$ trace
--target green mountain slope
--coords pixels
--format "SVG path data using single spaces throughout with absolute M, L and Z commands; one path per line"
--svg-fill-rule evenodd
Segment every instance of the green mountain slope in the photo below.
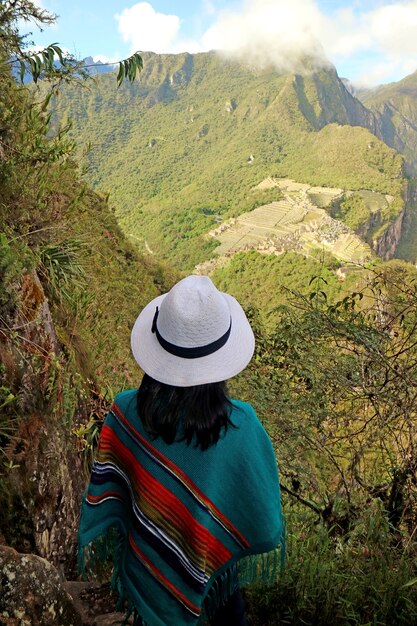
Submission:
M 123 229 L 147 250 L 176 261 L 182 268 L 190 269 L 210 255 L 216 243 L 201 237 L 218 222 L 275 199 L 269 190 L 252 192 L 252 188 L 268 176 L 288 177 L 307 183 L 355 190 L 367 189 L 394 196 L 398 200 L 393 206 L 397 214 L 402 208 L 402 159 L 362 126 L 373 128 L 373 115 L 357 100 L 350 95 L 332 68 L 305 75 L 280 75 L 274 69 L 259 70 L 223 60 L 213 52 L 194 55 L 144 55 L 144 70 L 139 83 L 124 86 L 115 95 L 112 74 L 100 76 L 90 89 L 63 88 L 55 105 L 57 119 L 71 118 L 81 161 L 88 167 L 87 180 L 96 188 L 109 193 Z
M 389 145 L 405 156 L 407 168 L 410 174 L 416 175 L 417 169 L 417 71 L 400 81 L 379 87 L 365 92 L 360 96 L 363 102 L 375 115 L 377 119 L 378 135 Z
M 366 106 L 374 113 L 377 123 L 377 133 L 385 142 L 403 155 L 405 159 L 405 170 L 411 177 L 415 177 L 417 173 L 417 71 L 398 82 L 380 86 L 372 90 L 368 90 L 358 95 Z M 409 209 L 402 238 L 396 252 L 396 256 L 415 262 L 417 257 L 417 215 L 415 201 L 414 182 L 410 188 L 409 199 Z
M 363 276 L 363 271 L 351 272 L 345 277 L 339 268 L 337 262 L 328 257 L 319 255 L 306 257 L 293 252 L 288 252 L 277 256 L 260 254 L 254 251 L 246 253 L 237 253 L 226 267 L 214 271 L 213 279 L 219 289 L 232 294 L 247 308 L 259 309 L 262 319 L 268 328 L 273 327 L 279 322 L 281 312 L 279 308 L 281 304 L 287 304 L 294 292 L 309 294 L 312 289 L 311 284 L 319 275 L 322 286 L 326 284 L 326 293 L 329 299 L 333 301 L 340 299 L 355 288 L 356 284 Z

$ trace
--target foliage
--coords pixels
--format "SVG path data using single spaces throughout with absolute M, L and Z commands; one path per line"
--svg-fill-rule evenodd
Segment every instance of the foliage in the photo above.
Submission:
M 371 194 L 371 192 L 364 190 L 357 192 L 346 192 L 341 197 L 334 200 L 331 204 L 330 211 L 332 216 L 343 221 L 351 228 L 369 242 L 377 237 L 382 235 L 391 221 L 397 217 L 404 208 L 404 202 L 401 197 L 392 198 L 388 196 L 389 199 L 382 194 Z M 411 254 L 407 258 L 411 260 Z
M 141 71 L 143 67 L 142 57 L 136 52 L 128 58 L 119 63 L 119 69 L 117 77 L 117 85 L 120 87 L 124 79 L 128 78 L 130 82 L 134 81 L 137 75 L 137 73 Z
M 409 183 L 407 208 L 404 217 L 401 240 L 395 254 L 396 258 L 407 260 L 414 264 L 417 262 L 417 225 L 416 180 L 412 179 Z
M 0 10 L 0 49 L 2 58 L 8 58 L 14 54 L 19 54 L 26 44 L 27 36 L 21 34 L 19 28 L 22 22 L 38 24 L 40 28 L 44 24 L 51 25 L 55 20 L 55 16 L 42 8 L 34 2 L 30 0 L 4 0 L 1 5 Z
M 49 140 L 47 122 L 42 111 L 12 82 L 3 77 L 3 99 L 9 102 L 11 111 L 22 113 L 3 117 L 8 130 L 3 149 L 0 216 L 0 222 L 3 232 L 0 238 L 2 278 L 0 300 L 6 308 L 19 303 L 22 275 L 36 269 L 49 298 L 59 336 L 84 373 L 104 386 L 111 384 L 116 388 L 138 375 L 129 350 L 129 330 L 142 305 L 172 283 L 175 274 L 152 260 L 143 260 L 123 236 L 105 200 L 89 192 L 77 179 L 73 163 L 69 160 L 65 137 Z M 107 356 L 114 353 L 114 337 L 118 332 L 123 346 L 112 360 Z M 110 293 L 121 300 L 116 308 L 107 304 Z
M 288 517 L 289 548 L 286 569 L 278 587 L 269 592 L 264 589 L 251 591 L 255 624 L 305 623 L 324 624 L 408 624 L 417 614 L 414 561 L 417 547 L 414 538 L 417 507 L 416 456 L 415 451 L 416 432 L 417 328 L 417 272 L 412 266 L 396 261 L 369 267 L 359 279 L 355 290 L 330 299 L 326 285 L 320 276 L 311 283 L 310 294 L 288 293 L 288 301 L 279 308 L 279 318 L 273 329 L 266 329 L 257 311 L 248 310 L 257 339 L 255 360 L 240 377 L 232 382 L 232 391 L 255 405 L 275 445 L 279 462 L 284 504 Z
M 72 287 L 81 288 L 85 287 L 85 275 L 83 267 L 80 263 L 78 254 L 80 247 L 80 242 L 76 240 L 71 241 L 65 240 L 58 245 L 50 244 L 41 248 L 40 253 L 41 261 L 37 271 L 44 281 L 50 296 L 56 299 L 64 298 L 72 300 L 68 289 Z
M 372 214 L 364 199 L 360 194 L 356 193 L 357 194 L 344 194 L 343 198 L 335 205 L 331 215 L 336 219 L 340 219 L 346 223 L 349 227 L 356 231 L 366 225 Z
M 280 626 L 286 624 L 313 624 L 317 626 L 337 626 L 374 624 L 390 626 L 406 626 L 417 619 L 417 587 L 411 584 L 416 573 L 412 557 L 417 546 L 413 540 L 404 552 L 393 549 L 386 516 L 381 507 L 372 505 L 370 509 L 363 510 L 361 516 L 343 537 L 334 536 L 333 531 L 292 507 L 287 516 L 288 525 L 287 544 L 287 565 L 276 586 L 266 589 L 262 587 L 251 587 L 246 594 L 251 622 L 254 626 Z
M 124 238 L 106 201 L 89 191 L 79 179 L 75 164 L 71 160 L 73 143 L 67 136 L 68 124 L 50 136 L 50 115 L 46 112 L 49 96 L 22 86 L 13 78 L 8 60 L 14 50 L 13 26 L 5 24 L 5 12 L 0 12 L 2 51 L 0 55 L 0 443 L 0 526 L 3 540 L 23 551 L 36 550 L 35 515 L 66 487 L 65 472 L 73 473 L 69 482 L 75 487 L 83 478 L 76 475 L 82 459 L 91 456 L 92 434 L 84 448 L 80 428 L 102 420 L 103 404 L 107 407 L 110 387 L 115 391 L 140 374 L 129 350 L 129 333 L 135 317 L 147 301 L 169 287 L 175 274 L 156 262 L 144 260 Z M 33 477 L 36 466 L 42 467 L 48 500 L 47 504 Z M 24 10 L 33 4 L 17 1 L 0 6 Z M 65 504 L 76 509 L 76 501 Z
M 44 25 L 52 25 L 55 21 L 57 16 L 40 7 L 31 0 L 4 0 L 0 6 L 0 63 L 11 65 L 15 70 L 19 69 L 19 76 L 22 83 L 29 75 L 35 84 L 41 79 L 54 83 L 53 92 L 57 93 L 58 85 L 65 83 L 74 83 L 78 77 L 82 81 L 89 76 L 86 66 L 72 55 L 65 51 L 56 43 L 52 43 L 37 53 L 26 49 L 34 43 L 27 41 L 32 32 L 27 35 L 22 35 L 19 29 L 21 21 L 31 23 L 40 28 Z M 138 52 L 119 63 L 119 70 L 117 78 L 117 84 L 119 87 L 125 78 L 131 82 L 135 80 L 137 73 L 141 71 L 143 64 L 142 59 Z
M 11 244 L 4 233 L 0 232 L 0 271 L 1 279 L 0 290 L 0 306 L 5 307 L 11 307 L 15 304 L 16 288 L 15 290 L 16 282 L 24 271 L 30 268 L 30 255 L 24 245 Z
M 246 306 L 259 309 L 262 318 L 269 328 L 274 325 L 280 317 L 280 311 L 279 306 L 288 302 L 290 295 L 289 289 L 305 294 L 309 293 L 311 288 L 309 284 L 311 278 L 319 274 L 326 283 L 326 289 L 330 300 L 338 299 L 341 293 L 348 293 L 359 279 L 359 272 L 348 272 L 345 279 L 337 273 L 340 263 L 330 255 L 322 253 L 308 257 L 292 252 L 288 252 L 277 256 L 262 254 L 252 251 L 235 254 L 225 267 L 216 270 L 213 274 L 213 280 L 218 288 L 233 295 Z
M 0 70 L 0 274 L 0 448 L 5 459 L 0 472 L 0 524 L 16 546 L 34 550 L 34 530 L 28 513 L 38 486 L 28 482 L 24 491 L 15 488 L 31 453 L 45 446 L 51 432 L 58 433 L 87 469 L 107 403 L 116 390 L 135 385 L 139 372 L 129 352 L 129 333 L 138 311 L 153 297 L 168 290 L 179 275 L 159 260 L 161 255 L 180 260 L 188 268 L 211 251 L 203 235 L 220 216 L 237 214 L 259 202 L 270 201 L 276 192 L 252 189 L 270 173 L 302 175 L 310 180 L 359 190 L 365 187 L 395 196 L 400 204 L 402 160 L 381 144 L 372 158 L 368 153 L 369 133 L 363 129 L 317 130 L 327 114 L 313 99 L 324 81 L 337 88 L 327 75 L 297 83 L 295 92 L 290 79 L 269 72 L 251 73 L 246 94 L 238 84 L 249 71 L 229 64 L 216 74 L 217 60 L 210 54 L 194 58 L 200 82 L 191 80 L 190 56 L 165 59 L 166 64 L 146 63 L 141 85 L 122 85 L 114 97 L 116 114 L 103 106 L 111 78 L 102 77 L 103 92 L 74 91 L 64 95 L 63 105 L 75 92 L 79 107 L 74 122 L 92 135 L 98 149 L 89 155 L 92 179 L 122 192 L 124 228 L 135 236 L 127 241 L 105 199 L 89 191 L 78 179 L 68 139 L 56 129 L 52 139 L 44 99 L 40 104 L 4 70 Z M 343 284 L 335 259 L 305 258 L 290 253 L 274 258 L 251 253 L 238 256 L 215 276 L 218 285 L 238 296 L 245 305 L 262 305 L 264 313 L 247 308 L 257 337 L 256 355 L 250 367 L 230 384 L 233 392 L 255 405 L 274 442 L 280 464 L 285 509 L 288 517 L 288 561 L 278 589 L 250 591 L 253 623 L 407 624 L 416 617 L 414 528 L 416 511 L 415 406 L 417 307 L 416 273 L 412 267 L 394 261 L 348 273 Z M 137 237 L 155 253 L 155 259 L 141 256 L 135 248 Z M 57 472 L 52 478 L 58 481 L 61 459 L 51 456 Z M 121 121 L 116 130 L 108 124 L 111 115 Z M 97 154 L 104 160 L 103 174 L 98 172 Z M 135 108 L 147 121 L 138 123 Z M 347 111 L 338 107 L 339 122 Z
M 55 43 L 42 50 L 38 53 L 26 54 L 14 61 L 20 65 L 20 70 L 19 74 L 21 82 L 24 82 L 25 75 L 28 71 L 36 84 L 40 78 L 49 78 L 52 74 L 59 75 L 55 63 L 55 56 L 57 56 L 61 66 L 60 70 L 62 73 L 62 68 L 66 68 L 67 62 L 60 47 Z
M 6 65 L 11 65 L 19 74 L 22 83 L 27 73 L 30 75 L 35 83 L 41 78 L 57 81 L 68 81 L 76 75 L 82 73 L 81 66 L 72 55 L 63 52 L 57 43 L 52 43 L 44 49 L 38 52 L 31 52 L 26 49 L 34 44 L 28 40 L 31 34 L 21 35 L 20 28 L 22 22 L 31 23 L 40 29 L 44 25 L 50 25 L 54 23 L 56 18 L 53 14 L 42 8 L 30 0 L 5 0 L 0 7 L 0 62 L 4 73 Z M 54 60 L 58 58 L 59 64 Z
M 382 85 L 375 88 L 359 92 L 358 96 L 377 118 L 380 135 L 386 143 L 404 155 L 407 174 L 415 178 L 417 171 L 416 151 L 417 141 L 417 132 L 416 128 L 417 116 L 416 98 L 417 92 L 417 73 L 415 72 L 398 82 Z
M 360 288 L 335 301 L 328 300 L 322 278 L 309 296 L 299 296 L 288 306 L 282 306 L 279 323 L 269 342 L 261 344 L 257 362 L 263 379 L 268 380 L 268 393 L 261 406 L 267 407 L 277 445 L 285 441 L 285 477 L 296 476 L 300 484 L 299 496 L 306 494 L 307 499 L 316 502 L 315 509 L 328 524 L 337 523 L 343 530 L 343 524 L 354 518 L 367 498 L 382 500 L 386 508 L 389 521 L 394 529 L 405 528 L 412 532 L 416 493 L 414 481 L 416 460 L 414 453 L 416 404 L 413 381 L 417 379 L 415 348 L 417 336 L 417 275 L 411 266 L 391 262 L 385 266 L 372 269 Z
M 10 414 L 10 407 L 15 401 L 15 397 L 8 387 L 4 386 L 0 386 L 0 454 L 4 454 L 4 448 L 5 442 L 9 442 L 16 429 L 16 421 L 14 416 Z

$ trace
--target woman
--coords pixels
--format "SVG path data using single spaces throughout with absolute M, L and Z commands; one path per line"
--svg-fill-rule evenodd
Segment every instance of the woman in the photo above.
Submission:
M 112 553 L 114 568 L 114 585 L 135 616 L 136 623 L 152 626 L 184 626 L 202 623 L 207 614 L 212 625 L 243 626 L 246 622 L 238 583 L 254 580 L 261 574 L 274 576 L 278 545 L 282 556 L 284 539 L 277 468 L 270 441 L 250 404 L 228 398 L 224 381 L 243 370 L 254 353 L 254 336 L 240 304 L 230 295 L 219 292 L 208 277 L 190 276 L 177 283 L 167 294 L 158 297 L 147 305 L 136 320 L 131 337 L 132 353 L 145 374 L 139 390 L 130 390 L 117 395 L 102 430 L 97 455 L 83 503 L 79 532 L 81 565 L 87 556 L 90 566 Z

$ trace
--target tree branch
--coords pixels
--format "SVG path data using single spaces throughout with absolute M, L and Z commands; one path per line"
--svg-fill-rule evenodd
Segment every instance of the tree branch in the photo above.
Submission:
M 284 485 L 282 483 L 281 486 L 281 490 L 295 498 L 297 501 L 309 508 L 321 516 L 323 515 L 323 511 L 319 506 L 312 502 L 304 498 Z

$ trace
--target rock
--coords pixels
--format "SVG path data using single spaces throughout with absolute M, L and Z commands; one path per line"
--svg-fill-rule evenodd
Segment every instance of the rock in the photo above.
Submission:
M 63 569 L 68 578 L 76 575 L 76 537 L 81 499 L 88 478 L 82 467 L 82 458 L 77 449 L 77 440 L 69 425 L 85 423 L 88 419 L 88 410 L 80 392 L 81 384 L 68 360 L 65 350 L 58 340 L 46 294 L 36 272 L 22 274 L 16 303 L 7 312 L 6 322 L 10 328 L 19 328 L 19 333 L 10 333 L 0 341 L 0 361 L 6 365 L 7 383 L 18 398 L 17 430 L 4 450 L 7 461 L 13 469 L 5 475 L 0 496 L 3 518 L 2 531 L 5 543 L 21 552 L 34 552 Z
M 237 103 L 235 99 L 232 99 L 225 103 L 225 108 L 228 113 L 233 113 L 233 111 L 235 111 L 237 107 Z
M 390 223 L 382 235 L 373 241 L 373 244 L 376 254 L 384 260 L 389 260 L 393 257 L 400 241 L 402 233 L 405 211 L 402 211 L 394 221 Z
M 0 577 L 1 583 L 0 606 L 0 625 L 8 626 L 82 626 L 81 616 L 75 608 L 72 599 L 63 586 L 63 579 L 54 566 L 43 558 L 30 554 L 22 554 L 9 547 L 0 545 Z
M 126 614 L 115 611 L 117 600 L 116 595 L 111 591 L 109 583 L 70 581 L 65 583 L 65 588 L 73 599 L 74 605 L 81 616 L 83 626 L 120 626 Z M 133 618 L 129 618 L 127 626 L 132 624 Z
M 203 137 L 207 135 L 209 131 L 209 126 L 208 124 L 204 124 L 200 129 L 198 133 L 199 138 L 200 137 Z

